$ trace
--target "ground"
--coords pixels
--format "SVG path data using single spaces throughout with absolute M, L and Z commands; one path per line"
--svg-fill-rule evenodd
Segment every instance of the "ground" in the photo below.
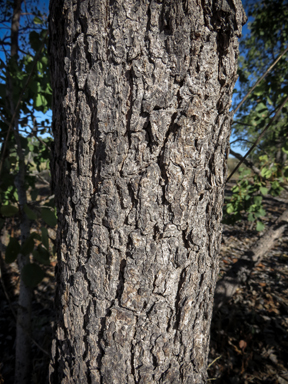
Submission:
M 252 271 L 250 279 L 240 287 L 232 299 L 225 304 L 213 317 L 211 331 L 211 340 L 209 360 L 209 381 L 221 384 L 247 383 L 288 384 L 288 229 L 271 251 L 267 253 L 262 262 Z M 48 369 L 49 357 L 43 351 L 50 353 L 51 341 L 55 310 L 53 306 L 55 282 L 54 277 L 54 262 L 46 271 L 46 277 L 34 292 L 32 319 L 33 339 L 41 348 L 32 343 L 32 379 L 31 384 L 48 383 Z M 5 265 L 2 252 L 1 260 L 2 284 L 0 291 L 0 383 L 13 384 L 14 361 L 15 319 L 14 314 L 17 308 L 17 299 L 19 278 L 16 264 Z M 219 277 L 229 270 L 229 266 L 237 260 L 259 238 L 259 233 L 249 227 L 248 222 L 244 219 L 239 225 L 233 226 L 224 225 L 220 261 L 220 272 Z M 286 192 L 279 201 L 270 197 L 265 198 L 265 207 L 268 213 L 266 223 L 268 227 L 288 206 L 288 196 Z M 231 182 L 227 187 L 227 194 L 231 188 Z

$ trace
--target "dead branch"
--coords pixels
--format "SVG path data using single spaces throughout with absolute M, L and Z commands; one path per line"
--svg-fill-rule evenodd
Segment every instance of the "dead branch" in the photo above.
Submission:
M 217 283 L 214 298 L 214 311 L 220 309 L 223 304 L 233 296 L 239 286 L 247 281 L 253 269 L 263 258 L 268 251 L 273 247 L 276 240 L 281 237 L 288 225 L 288 209 L 283 212 L 283 213 L 265 233 L 258 240 L 250 249 L 250 250 L 246 252 Z

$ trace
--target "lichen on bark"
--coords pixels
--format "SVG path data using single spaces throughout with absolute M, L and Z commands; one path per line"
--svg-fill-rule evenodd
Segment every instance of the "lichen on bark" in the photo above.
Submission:
M 245 15 L 240 1 L 199 1 L 195 0 L 145 1 L 55 0 L 50 3 L 50 42 L 52 82 L 54 91 L 53 128 L 55 139 L 53 170 L 59 220 L 58 231 L 58 280 L 57 299 L 58 317 L 50 370 L 50 383 L 205 383 L 206 376 L 209 333 L 218 263 L 223 197 L 231 117 L 229 110 L 232 91 L 236 80 L 238 41 Z

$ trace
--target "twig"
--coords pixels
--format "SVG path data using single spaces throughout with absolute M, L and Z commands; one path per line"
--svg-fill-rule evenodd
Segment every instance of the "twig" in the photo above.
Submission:
M 241 161 L 243 158 L 243 163 L 247 166 L 252 169 L 255 174 L 259 175 L 260 173 L 260 169 L 258 169 L 250 159 L 246 159 L 244 160 L 242 155 L 238 153 L 234 152 L 230 147 L 230 153 L 236 158 Z
M 7 125 L 8 125 L 9 128 L 9 121 L 7 120 L 6 119 L 4 115 L 0 112 L 0 116 L 3 122 Z
M 36 132 L 32 132 L 32 135 L 43 145 L 51 152 L 51 150 L 47 144 L 39 137 L 38 137 Z
M 209 369 L 216 361 L 222 357 L 222 355 L 219 356 L 212 361 L 208 366 L 207 369 Z
M 273 63 L 266 71 L 258 80 L 238 105 L 234 111 L 234 115 L 235 114 L 247 99 L 257 86 L 266 76 L 273 68 L 278 62 L 282 57 L 288 50 L 288 45 L 287 47 L 278 57 Z
M 42 182 L 46 185 L 48 186 L 49 185 L 50 187 L 50 182 L 44 179 L 40 174 L 36 174 L 35 176 Z
M 227 183 L 230 179 L 247 157 L 249 155 L 259 142 L 268 129 L 273 123 L 276 120 L 282 109 L 288 100 L 288 95 L 280 106 L 277 111 L 273 117 L 267 125 L 263 130 L 256 140 L 252 146 L 242 159 L 237 165 L 231 173 L 227 179 L 226 182 Z

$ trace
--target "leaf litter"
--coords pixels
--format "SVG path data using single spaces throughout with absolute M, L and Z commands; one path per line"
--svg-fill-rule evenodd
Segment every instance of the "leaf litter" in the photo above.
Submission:
M 264 383 L 269 384 L 288 384 L 288 229 L 277 242 L 274 247 L 253 270 L 247 282 L 239 287 L 234 296 L 215 313 L 212 320 L 210 350 L 208 365 L 208 382 L 228 384 Z M 0 383 L 12 384 L 14 372 L 15 334 L 15 320 L 12 311 L 17 312 L 17 300 L 19 292 L 19 276 L 16 262 L 7 266 L 1 256 L 1 270 L 6 292 L 1 285 L 0 294 Z M 50 353 L 52 337 L 52 327 L 55 320 L 54 300 L 55 288 L 54 269 L 55 261 L 46 270 L 46 276 L 33 292 L 32 319 L 33 338 L 42 348 Z M 255 242 L 259 236 L 259 232 L 251 229 L 251 225 L 244 217 L 242 222 L 233 226 L 224 225 L 220 261 L 219 278 L 225 274 L 229 269 Z M 32 342 L 32 351 L 31 384 L 42 383 L 48 383 L 48 373 L 49 357 Z M 267 226 L 271 224 L 287 207 L 288 199 L 287 191 L 278 200 L 268 196 L 263 200 L 268 214 L 265 221 Z
M 282 238 L 278 239 L 273 248 L 267 253 L 259 264 L 254 267 L 247 282 L 241 285 L 232 298 L 213 314 L 211 332 L 209 362 L 210 366 L 208 370 L 209 382 L 225 384 L 245 384 L 251 383 L 288 384 L 288 227 Z M 224 276 L 229 269 L 256 241 L 259 237 L 259 233 L 249 227 L 250 223 L 244 217 L 242 222 L 233 226 L 223 225 L 223 236 L 220 257 L 220 277 Z M 275 199 L 268 196 L 263 200 L 267 212 L 266 221 L 267 228 L 287 208 L 288 200 L 288 194 L 285 190 L 279 199 Z M 222 356 L 215 363 L 211 364 L 218 356 Z

